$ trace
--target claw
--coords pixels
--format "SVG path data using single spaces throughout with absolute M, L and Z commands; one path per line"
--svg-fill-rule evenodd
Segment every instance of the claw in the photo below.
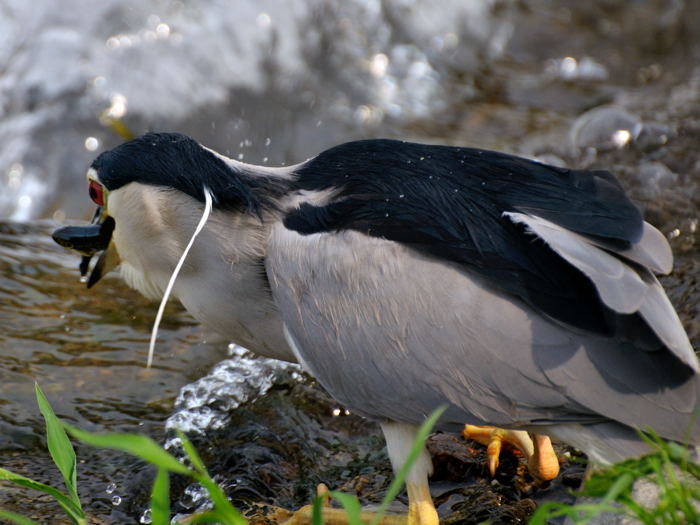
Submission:
M 499 458 L 503 441 L 521 451 L 527 459 L 528 465 L 528 470 L 532 476 L 542 480 L 550 480 L 557 477 L 559 470 L 559 463 L 548 436 L 536 434 L 534 443 L 527 432 L 523 431 L 502 429 L 488 426 L 465 425 L 462 434 L 466 439 L 470 439 L 487 446 L 487 458 L 490 475 L 493 477 L 499 464 Z

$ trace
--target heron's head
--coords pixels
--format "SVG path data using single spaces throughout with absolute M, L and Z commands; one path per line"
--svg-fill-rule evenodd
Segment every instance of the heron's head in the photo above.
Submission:
M 87 171 L 88 195 L 98 206 L 90 226 L 71 226 L 59 229 L 53 235 L 55 242 L 82 253 L 81 275 L 88 274 L 91 257 L 99 255 L 86 283 L 89 289 L 106 274 L 121 263 L 123 276 L 129 284 L 148 296 L 159 296 L 162 281 L 166 281 L 193 232 L 202 214 L 206 190 L 213 196 L 216 220 L 221 223 L 224 217 L 228 228 L 235 228 L 236 221 L 260 222 L 266 209 L 273 207 L 275 198 L 281 191 L 281 179 L 264 176 L 251 166 L 230 160 L 206 148 L 187 136 L 175 133 L 149 133 L 100 154 Z M 204 248 L 216 249 L 221 242 L 210 237 Z

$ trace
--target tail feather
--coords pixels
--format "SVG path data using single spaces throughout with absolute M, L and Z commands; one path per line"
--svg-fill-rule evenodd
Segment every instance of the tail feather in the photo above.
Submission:
M 593 463 L 607 465 L 646 454 L 654 450 L 640 436 L 636 430 L 628 426 L 615 422 L 606 422 L 586 425 L 574 424 L 551 426 L 546 431 L 551 437 L 565 442 L 584 452 Z M 697 438 L 689 443 L 696 451 Z M 541 428 L 538 432 L 542 432 Z

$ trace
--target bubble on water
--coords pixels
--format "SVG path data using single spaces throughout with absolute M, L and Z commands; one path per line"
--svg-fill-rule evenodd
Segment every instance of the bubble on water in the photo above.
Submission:
M 111 499 L 111 503 L 115 506 L 117 506 L 121 504 L 122 500 L 121 496 L 117 495 L 114 495 Z

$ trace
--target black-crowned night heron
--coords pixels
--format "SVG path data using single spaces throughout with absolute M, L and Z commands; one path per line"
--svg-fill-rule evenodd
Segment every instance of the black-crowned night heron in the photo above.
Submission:
M 419 426 L 436 407 L 448 405 L 437 428 L 459 430 L 465 423 L 504 427 L 551 435 L 583 450 L 594 462 L 609 463 L 647 451 L 634 429 L 651 427 L 667 439 L 693 443 L 700 441 L 700 425 L 693 417 L 699 399 L 698 362 L 678 317 L 653 272 L 669 273 L 673 257 L 663 234 L 645 222 L 610 172 L 563 169 L 504 154 L 476 149 L 424 145 L 392 140 L 367 140 L 339 145 L 299 165 L 283 168 L 254 167 L 225 157 L 180 134 L 151 133 L 100 154 L 88 172 L 90 196 L 100 207 L 95 230 L 59 230 L 57 240 L 89 254 L 105 248 L 91 276 L 90 285 L 119 262 L 125 282 L 150 297 L 160 297 L 202 214 L 206 190 L 213 196 L 214 208 L 176 280 L 173 293 L 197 320 L 261 355 L 299 362 L 342 404 L 381 423 L 394 469 L 402 467 Z M 411 523 L 438 523 L 428 489 L 429 458 L 424 451 L 407 478 Z

